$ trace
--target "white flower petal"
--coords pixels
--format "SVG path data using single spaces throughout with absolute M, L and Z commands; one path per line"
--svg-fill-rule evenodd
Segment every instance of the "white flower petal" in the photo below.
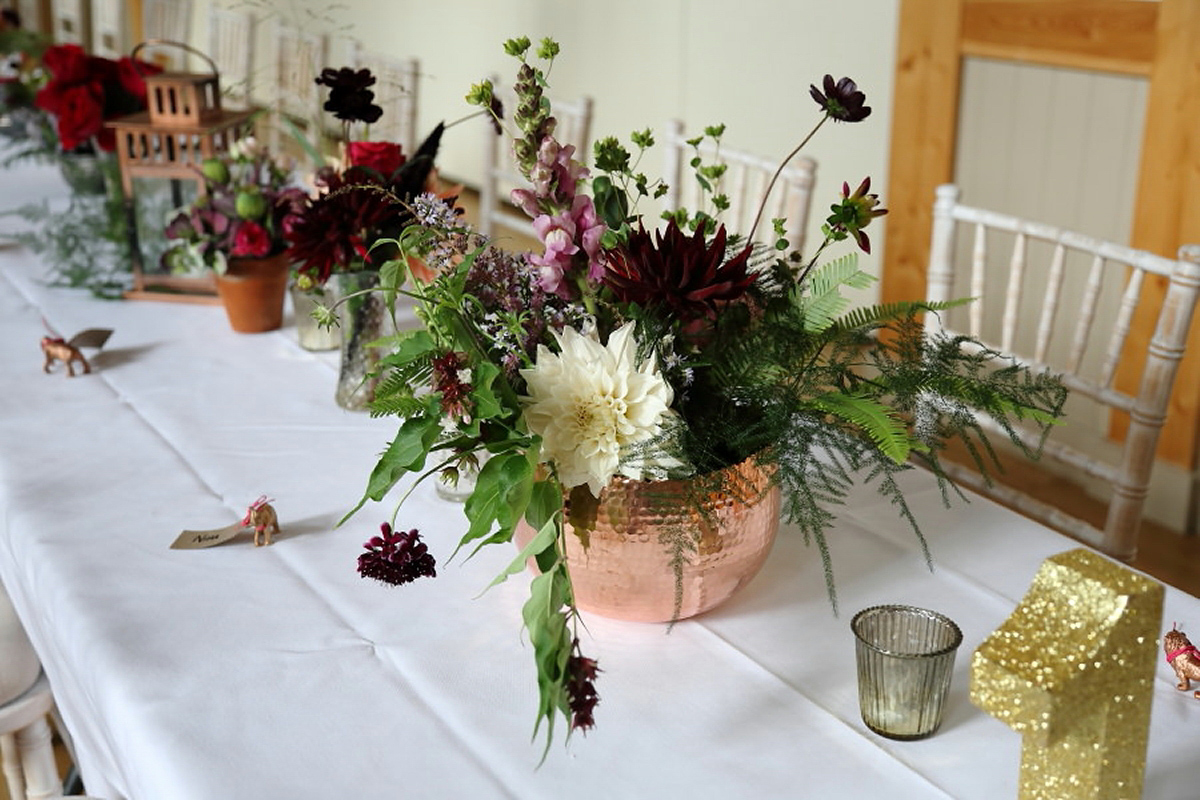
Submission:
M 611 334 L 607 345 L 601 345 L 594 335 L 584 335 L 569 327 L 555 334 L 561 350 L 557 355 L 541 345 L 533 368 L 520 371 L 527 383 L 525 419 L 530 431 L 541 436 L 543 457 L 555 463 L 562 483 L 570 488 L 586 483 L 596 496 L 617 473 L 640 480 L 647 465 L 657 474 L 679 464 L 673 458 L 639 459 L 639 464 L 621 466 L 621 456 L 627 447 L 658 435 L 673 398 L 671 387 L 661 378 L 653 358 L 637 365 L 633 323 L 628 323 Z

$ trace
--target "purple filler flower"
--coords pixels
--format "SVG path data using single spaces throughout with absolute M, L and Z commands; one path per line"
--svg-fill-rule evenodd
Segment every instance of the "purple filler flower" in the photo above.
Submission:
M 358 557 L 358 571 L 363 578 L 372 578 L 391 585 L 402 585 L 423 576 L 436 577 L 435 560 L 420 539 L 418 531 L 414 529 L 406 533 L 392 530 L 390 523 L 381 523 L 381 535 L 373 537 L 363 545 L 367 551 Z

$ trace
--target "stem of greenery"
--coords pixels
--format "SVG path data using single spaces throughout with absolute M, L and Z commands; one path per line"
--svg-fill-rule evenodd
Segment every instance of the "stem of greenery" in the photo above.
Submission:
M 803 140 L 784 158 L 774 173 L 765 190 L 757 213 L 746 240 L 752 240 L 765 209 L 769 195 L 782 171 L 786 166 L 800 151 L 830 117 L 827 112 Z

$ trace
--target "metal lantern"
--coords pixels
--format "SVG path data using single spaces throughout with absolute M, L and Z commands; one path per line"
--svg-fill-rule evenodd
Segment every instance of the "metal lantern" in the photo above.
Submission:
M 216 302 L 215 285 L 212 275 L 176 275 L 160 261 L 165 248 L 165 229 L 169 215 L 206 193 L 206 186 L 200 167 L 204 160 L 227 150 L 234 141 L 251 133 L 257 109 L 233 111 L 222 109 L 218 70 L 211 58 L 183 43 L 163 40 L 149 40 L 136 46 L 130 55 L 134 60 L 143 48 L 154 45 L 173 45 L 193 53 L 208 62 L 212 73 L 170 72 L 144 76 L 147 90 L 148 110 L 112 120 L 108 124 L 115 132 L 122 191 L 126 208 L 128 237 L 134 280 L 133 290 L 125 294 L 128 298 Z

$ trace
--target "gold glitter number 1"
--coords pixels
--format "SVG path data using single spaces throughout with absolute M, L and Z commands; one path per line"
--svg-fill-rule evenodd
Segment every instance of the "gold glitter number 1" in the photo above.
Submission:
M 1026 595 L 1010 617 L 981 644 L 972 656 L 971 701 L 1022 734 L 1019 799 L 1024 800 L 1134 800 L 1141 798 L 1164 587 L 1085 549 L 1062 553 L 1044 561 Z

